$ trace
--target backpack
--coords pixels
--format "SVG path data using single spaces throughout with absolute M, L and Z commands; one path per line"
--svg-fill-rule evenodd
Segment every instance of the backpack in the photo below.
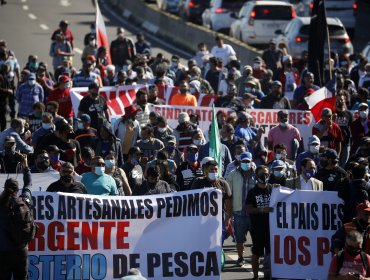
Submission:
M 11 238 L 16 245 L 22 245 L 26 244 L 35 238 L 35 236 L 38 230 L 38 226 L 34 221 L 32 211 L 29 204 L 23 198 L 20 197 L 12 199 L 10 202 L 9 209 L 10 221 L 11 219 L 10 228 Z
M 338 252 L 337 257 L 337 263 L 336 276 L 340 275 L 339 274 L 339 272 L 343 265 L 344 259 L 344 251 L 342 250 Z M 367 257 L 367 254 L 363 251 L 361 250 L 360 254 L 361 256 L 362 263 L 365 270 L 366 272 L 368 269 L 369 265 Z

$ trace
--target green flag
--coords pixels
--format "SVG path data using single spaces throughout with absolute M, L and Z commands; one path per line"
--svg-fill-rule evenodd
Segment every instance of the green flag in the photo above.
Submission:
M 216 111 L 214 106 L 213 104 L 212 121 L 210 134 L 209 145 L 209 156 L 214 158 L 217 161 L 218 165 L 218 174 L 221 178 L 223 173 L 222 166 L 221 142 L 218 125 L 216 115 Z

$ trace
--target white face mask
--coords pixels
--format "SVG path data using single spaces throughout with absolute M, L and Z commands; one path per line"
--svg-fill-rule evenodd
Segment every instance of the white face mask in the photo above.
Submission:
M 51 124 L 49 123 L 42 123 L 42 128 L 48 130 L 46 129 L 50 129 L 51 128 Z
M 285 158 L 285 154 L 280 153 L 276 153 L 278 154 L 275 154 L 275 158 L 278 160 L 284 159 Z
M 197 139 L 195 139 L 194 141 L 193 139 L 193 144 L 198 145 L 202 144 L 201 143 L 201 140 Z
M 278 124 L 282 127 L 287 127 L 288 126 L 288 122 L 282 122 Z
M 101 176 L 103 175 L 105 171 L 105 167 L 103 166 L 96 166 L 94 170 L 96 175 Z
M 148 143 L 149 141 L 149 139 L 142 139 L 141 142 L 144 143 Z
M 312 145 L 309 147 L 309 151 L 313 154 L 318 154 L 319 152 L 319 145 L 314 145 L 316 146 Z
M 207 175 L 210 180 L 216 180 L 218 176 L 218 173 L 208 173 L 208 175 Z
M 157 128 L 160 133 L 164 133 L 165 132 L 167 128 L 166 127 L 162 128 L 163 127 L 159 127 Z
M 359 114 L 360 118 L 366 119 L 367 117 L 368 119 L 368 112 L 370 111 L 366 110 L 364 111 L 359 111 Z
M 110 169 L 111 168 L 115 166 L 115 160 L 113 159 L 109 160 L 105 160 L 106 167 Z
M 29 87 L 30 86 L 34 86 L 36 84 L 36 80 L 28 80 Z
M 275 175 L 273 176 L 280 178 L 284 176 L 285 174 L 286 173 L 282 170 L 274 170 L 273 174 Z

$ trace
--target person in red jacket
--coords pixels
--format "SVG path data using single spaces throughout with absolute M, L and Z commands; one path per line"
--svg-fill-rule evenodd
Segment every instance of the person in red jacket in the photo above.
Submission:
M 58 113 L 63 117 L 70 123 L 72 123 L 73 113 L 73 109 L 70 95 L 71 81 L 69 77 L 70 76 L 62 75 L 59 77 L 58 86 L 49 94 L 48 98 L 48 102 L 53 101 L 57 102 L 59 105 L 59 109 Z

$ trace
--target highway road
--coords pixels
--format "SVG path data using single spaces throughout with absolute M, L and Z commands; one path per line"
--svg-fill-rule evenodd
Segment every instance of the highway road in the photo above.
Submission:
M 95 11 L 91 0 L 47 0 L 8 0 L 8 4 L 0 7 L 0 16 L 1 20 L 0 29 L 0 38 L 6 41 L 10 49 L 14 51 L 22 68 L 24 67 L 30 54 L 38 55 L 39 61 L 45 61 L 51 70 L 52 61 L 49 55 L 49 50 L 51 42 L 50 38 L 53 31 L 58 28 L 59 21 L 65 19 L 69 21 L 71 29 L 75 38 L 74 42 L 75 48 L 74 66 L 79 69 L 81 65 L 80 56 L 83 49 L 83 41 L 84 35 L 90 31 L 90 24 L 95 21 Z M 226 261 L 225 270 L 222 274 L 222 279 L 252 279 L 250 260 L 250 246 L 247 246 L 245 252 L 247 263 L 244 267 L 236 267 L 235 264 L 237 257 L 234 244 L 230 237 L 225 243 Z M 104 2 L 100 2 L 100 6 L 105 19 L 109 41 L 113 40 L 116 36 L 116 30 L 117 26 L 122 26 L 128 31 L 127 35 L 134 38 L 139 29 L 122 20 L 121 16 L 114 13 Z M 161 51 L 166 56 L 170 58 L 171 54 L 175 53 L 179 55 L 184 63 L 186 59 L 190 58 L 192 54 L 187 53 L 163 43 L 159 40 L 148 34 L 147 38 L 152 43 L 154 55 Z

